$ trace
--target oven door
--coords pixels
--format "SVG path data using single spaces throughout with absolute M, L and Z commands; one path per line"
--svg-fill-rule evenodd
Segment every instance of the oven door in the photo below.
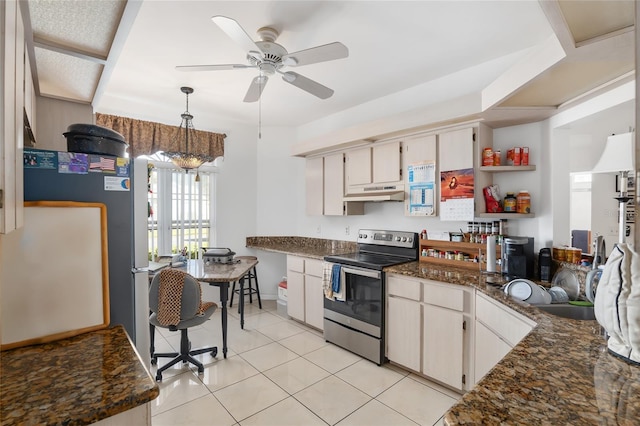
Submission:
M 342 266 L 341 271 L 341 287 L 344 291 L 344 301 L 331 300 L 324 298 L 325 318 L 336 320 L 342 315 L 331 315 L 334 312 L 345 316 L 374 326 L 378 329 L 382 327 L 383 311 L 383 279 L 382 272 L 380 271 L 349 266 Z

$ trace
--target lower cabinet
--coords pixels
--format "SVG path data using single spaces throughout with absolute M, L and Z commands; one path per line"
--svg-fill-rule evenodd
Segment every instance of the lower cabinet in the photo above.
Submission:
M 305 258 L 297 256 L 287 255 L 287 312 L 290 317 L 307 324 L 322 331 L 324 318 L 324 297 L 322 285 L 322 261 L 314 259 Z
M 479 292 L 475 296 L 475 307 L 476 317 L 475 321 L 474 384 L 480 380 L 516 345 L 535 327 L 536 323 L 520 314 L 485 295 Z
M 460 286 L 427 280 L 422 280 L 389 274 L 387 278 L 387 315 L 386 330 L 387 357 L 390 361 L 427 376 L 459 391 L 469 390 L 472 384 L 466 378 L 470 376 L 472 362 L 470 325 L 473 297 L 473 290 Z
M 464 339 L 464 313 L 429 305 L 423 305 L 423 349 L 422 370 L 423 374 L 461 390 L 465 389 L 466 377 L 464 358 L 466 347 Z
M 305 322 L 311 326 L 321 330 L 323 329 L 324 315 L 324 298 L 322 284 L 322 277 L 319 277 L 306 274 L 305 279 Z
M 388 314 L 386 343 L 387 347 L 387 357 L 394 362 L 415 371 L 420 371 L 421 361 L 421 307 L 420 302 L 396 297 L 390 295 L 388 299 L 387 315 Z

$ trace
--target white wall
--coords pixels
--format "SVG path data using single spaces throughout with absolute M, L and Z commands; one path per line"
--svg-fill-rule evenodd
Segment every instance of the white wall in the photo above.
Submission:
M 42 149 L 62 151 L 67 151 L 67 144 L 66 139 L 63 135 L 69 125 L 77 123 L 94 124 L 93 110 L 91 106 L 67 101 L 37 96 L 36 101 L 36 149 Z
M 633 100 L 629 100 L 629 91 L 633 91 L 633 85 L 628 85 L 626 91 L 617 90 L 612 92 L 621 92 L 617 98 L 611 100 L 611 94 L 604 95 L 607 101 L 602 103 L 604 110 L 598 110 L 595 106 L 587 110 L 578 106 L 583 112 L 573 114 L 572 121 L 562 121 L 562 116 L 550 119 L 551 123 L 556 122 L 562 124 L 553 131 L 554 139 L 551 147 L 554 160 L 554 184 L 551 188 L 558 203 L 553 205 L 554 231 L 554 243 L 570 245 L 570 224 L 569 220 L 570 204 L 570 185 L 569 172 L 589 171 L 594 167 L 601 154 L 608 136 L 612 134 L 626 133 L 635 127 L 635 108 Z M 606 246 L 608 251 L 618 239 L 617 216 L 618 202 L 612 198 L 616 196 L 614 175 L 604 174 L 602 175 L 593 175 L 592 186 L 591 213 L 592 235 L 599 234 L 605 237 Z M 571 115 L 569 110 L 565 115 Z

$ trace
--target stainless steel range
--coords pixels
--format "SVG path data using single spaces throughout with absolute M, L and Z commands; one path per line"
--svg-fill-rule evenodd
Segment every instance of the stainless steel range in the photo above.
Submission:
M 339 291 L 335 293 L 333 299 L 324 298 L 324 334 L 325 340 L 347 349 L 380 365 L 385 362 L 384 322 L 385 314 L 385 278 L 383 270 L 386 267 L 417 260 L 418 256 L 418 233 L 407 232 L 361 229 L 358 234 L 357 252 L 340 255 L 326 256 L 325 261 L 340 265 Z

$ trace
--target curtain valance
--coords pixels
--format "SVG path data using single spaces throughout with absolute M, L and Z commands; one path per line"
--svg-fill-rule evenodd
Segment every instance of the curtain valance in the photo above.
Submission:
M 180 127 L 172 126 L 159 123 L 106 114 L 96 113 L 96 124 L 113 130 L 122 134 L 129 145 L 129 154 L 132 159 L 140 155 L 150 155 L 160 151 L 185 151 L 184 138 L 178 134 Z M 206 155 L 216 158 L 224 155 L 224 144 L 225 134 L 195 130 L 193 139 L 189 141 L 189 152 Z

